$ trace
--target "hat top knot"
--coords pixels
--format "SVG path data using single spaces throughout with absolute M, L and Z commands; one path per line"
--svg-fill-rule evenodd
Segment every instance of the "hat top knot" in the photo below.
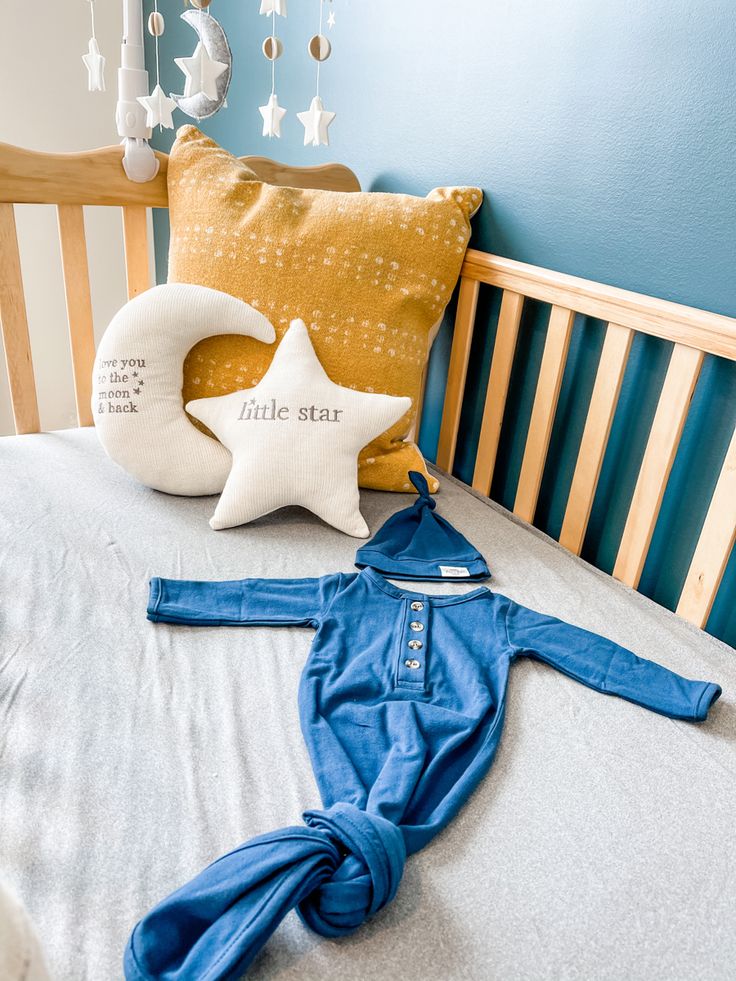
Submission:
M 419 496 L 419 500 L 415 502 L 415 506 L 424 507 L 428 507 L 433 510 L 436 508 L 436 500 L 431 496 L 428 483 L 424 475 L 416 471 L 409 471 L 408 475 Z

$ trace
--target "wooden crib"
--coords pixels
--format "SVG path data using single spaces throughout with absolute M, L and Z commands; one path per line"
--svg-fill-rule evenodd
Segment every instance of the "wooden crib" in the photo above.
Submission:
M 560 544 L 576 554 L 581 552 L 632 340 L 638 331 L 673 342 L 674 346 L 643 457 L 613 572 L 614 577 L 637 588 L 696 383 L 706 354 L 736 360 L 736 319 L 603 285 L 474 250 L 468 250 L 462 270 L 437 455 L 437 465 L 448 472 L 453 469 L 481 283 L 503 291 L 472 481 L 473 488 L 486 496 L 490 492 L 525 297 L 551 305 L 551 310 L 513 511 L 527 523 L 534 520 L 575 314 L 603 320 L 607 326 L 560 535 Z M 159 153 L 160 173 L 150 184 L 130 183 L 121 168 L 122 149 L 114 146 L 78 154 L 44 154 L 0 144 L 0 317 L 16 433 L 38 433 L 40 425 L 13 205 L 27 203 L 57 206 L 78 425 L 93 425 L 90 400 L 95 347 L 83 208 L 87 204 L 122 208 L 128 297 L 150 287 L 147 208 L 167 208 L 166 155 Z M 702 628 L 706 623 L 736 537 L 736 431 L 723 462 L 677 606 L 680 615 Z M 349 168 L 336 164 L 304 168 L 289 167 L 259 156 L 244 158 L 260 178 L 276 184 L 346 191 L 360 190 L 358 180 Z

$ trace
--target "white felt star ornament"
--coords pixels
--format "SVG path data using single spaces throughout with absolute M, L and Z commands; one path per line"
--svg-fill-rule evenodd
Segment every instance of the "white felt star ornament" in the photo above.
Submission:
M 262 135 L 270 137 L 281 137 L 280 126 L 281 121 L 286 114 L 287 110 L 279 106 L 276 94 L 272 94 L 269 99 L 267 104 L 259 107 L 259 111 L 263 119 L 263 128 Z
M 96 38 L 92 37 L 89 41 L 87 54 L 81 57 L 88 71 L 88 89 L 90 92 L 99 91 L 104 92 L 105 88 L 104 73 L 105 57 L 100 54 L 99 47 Z
M 303 321 L 295 319 L 284 336 L 267 372 L 256 387 L 218 397 L 195 400 L 187 405 L 187 411 L 207 425 L 233 455 L 232 468 L 210 524 L 215 530 L 240 525 L 288 505 L 303 506 L 342 532 L 360 538 L 368 537 L 368 529 L 358 507 L 357 456 L 363 447 L 403 417 L 412 404 L 409 398 L 355 391 L 333 383 L 320 364 Z
M 336 21 L 334 11 L 333 13 L 332 9 L 328 15 L 327 22 L 329 28 L 332 29 L 335 25 Z
M 337 113 L 325 111 L 320 96 L 315 96 L 312 101 L 309 110 L 296 114 L 299 120 L 305 128 L 304 145 L 320 146 L 320 144 L 329 145 L 328 128 Z
M 261 0 L 260 10 L 260 14 L 270 14 L 275 13 L 278 15 L 285 17 L 287 16 L 287 0 Z
M 159 84 L 157 84 L 150 96 L 138 97 L 138 102 L 147 110 L 147 118 L 146 125 L 150 128 L 157 126 L 168 128 L 174 128 L 172 113 L 176 106 L 175 100 L 167 96 Z
M 202 93 L 210 100 L 217 100 L 218 96 L 216 81 L 228 68 L 226 64 L 218 62 L 211 58 L 203 44 L 199 42 L 191 58 L 175 58 L 174 61 L 186 77 L 184 96 L 189 97 Z

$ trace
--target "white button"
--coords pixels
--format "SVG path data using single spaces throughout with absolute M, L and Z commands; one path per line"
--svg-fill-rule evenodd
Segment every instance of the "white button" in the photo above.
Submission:
M 418 621 L 414 621 L 410 623 L 410 629 L 416 632 L 420 632 L 424 629 L 424 625 Z
M 421 666 L 419 661 L 415 659 L 407 659 L 405 662 L 405 666 L 410 669 L 417 669 Z
M 411 610 L 418 612 L 424 610 L 424 604 L 419 601 L 415 601 L 411 603 Z
M 408 642 L 408 647 L 413 650 L 417 650 L 422 648 L 423 646 L 422 642 L 418 640 L 413 639 Z

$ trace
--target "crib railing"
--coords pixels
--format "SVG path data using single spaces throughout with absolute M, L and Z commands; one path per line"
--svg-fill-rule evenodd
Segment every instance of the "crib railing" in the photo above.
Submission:
M 484 496 L 490 492 L 525 297 L 552 305 L 514 506 L 515 514 L 527 521 L 534 521 L 575 314 L 601 319 L 608 324 L 560 535 L 560 544 L 579 555 L 587 528 L 632 340 L 637 331 L 673 341 L 674 347 L 645 450 L 613 572 L 615 577 L 637 588 L 697 379 L 706 353 L 736 360 L 736 320 L 730 318 L 602 285 L 470 249 L 463 266 L 437 455 L 438 465 L 449 472 L 453 466 L 481 283 L 501 289 L 502 297 L 472 482 Z M 154 182 L 133 185 L 123 174 L 119 146 L 76 154 L 43 154 L 0 144 L 0 317 L 16 433 L 38 433 L 40 423 L 13 206 L 26 203 L 55 205 L 57 209 L 78 423 L 91 426 L 90 389 L 95 347 L 83 207 L 88 204 L 121 207 L 128 297 L 150 287 L 147 208 L 167 208 L 166 154 L 158 154 L 161 170 Z M 705 625 L 736 537 L 736 436 L 734 432 L 719 475 L 676 611 L 700 627 Z M 360 190 L 356 176 L 346 167 L 336 164 L 294 169 L 262 157 L 245 157 L 247 164 L 263 179 L 276 184 L 347 191 Z
M 93 425 L 90 404 L 95 345 L 83 206 L 111 206 L 121 208 L 128 299 L 150 287 L 147 208 L 166 208 L 168 203 L 166 179 L 168 155 L 157 153 L 161 169 L 153 181 L 143 184 L 130 183 L 121 167 L 122 150 L 118 145 L 75 154 L 48 154 L 0 144 L 0 319 L 15 427 L 17 434 L 36 433 L 40 428 L 39 414 L 14 209 L 15 204 L 44 204 L 56 206 L 57 210 L 77 417 L 79 426 Z M 340 164 L 328 164 L 312 167 L 290 167 L 263 157 L 244 157 L 245 162 L 262 179 L 273 184 L 352 191 L 361 189 L 354 172 Z
M 588 523 L 634 333 L 643 332 L 675 343 L 645 449 L 612 575 L 635 589 L 638 585 L 705 353 L 736 360 L 736 320 L 723 316 L 588 281 L 469 249 L 463 266 L 436 463 L 449 472 L 453 467 L 480 287 L 484 283 L 501 289 L 502 296 L 471 486 L 486 496 L 490 493 L 525 297 L 552 305 L 513 509 L 527 523 L 534 520 L 575 314 L 580 314 L 605 321 L 607 327 L 559 538 L 561 545 L 580 555 Z M 702 628 L 706 623 L 736 537 L 736 430 L 732 436 L 678 603 L 677 612 Z

